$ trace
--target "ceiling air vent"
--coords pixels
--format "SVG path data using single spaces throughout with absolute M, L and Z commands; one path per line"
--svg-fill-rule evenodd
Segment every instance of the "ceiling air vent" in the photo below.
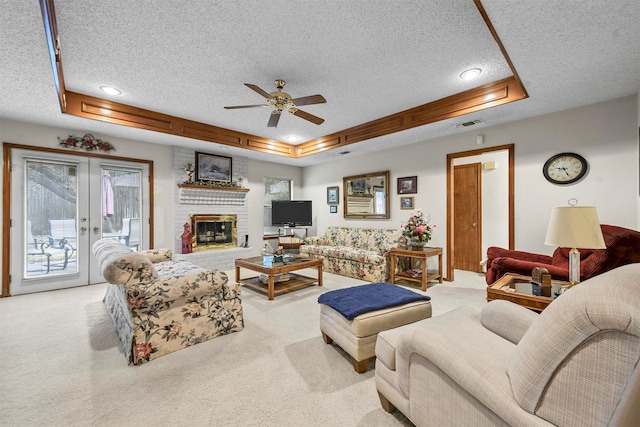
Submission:
M 351 153 L 351 151 L 343 151 L 338 153 L 340 155 L 346 155 Z
M 472 126 L 478 124 L 482 122 L 482 121 L 478 119 L 476 120 L 470 121 L 462 123 L 457 125 L 457 127 L 467 127 Z

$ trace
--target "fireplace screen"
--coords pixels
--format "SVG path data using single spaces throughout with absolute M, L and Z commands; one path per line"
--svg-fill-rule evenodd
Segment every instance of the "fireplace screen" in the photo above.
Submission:
M 220 249 L 233 247 L 237 247 L 237 216 L 233 215 L 191 214 L 191 231 L 194 236 L 193 251 Z

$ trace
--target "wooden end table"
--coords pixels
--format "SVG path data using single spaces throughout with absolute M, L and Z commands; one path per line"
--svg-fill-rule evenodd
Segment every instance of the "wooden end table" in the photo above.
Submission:
M 285 258 L 285 263 L 273 265 L 272 256 L 259 256 L 257 257 L 238 259 L 235 260 L 235 270 L 236 282 L 248 287 L 257 291 L 266 293 L 269 300 L 273 300 L 276 295 L 305 287 L 315 282 L 318 282 L 318 286 L 322 286 L 322 259 L 300 258 Z M 240 280 L 240 268 L 243 268 L 268 275 L 268 283 L 263 283 L 258 277 L 254 277 Z M 317 279 L 292 273 L 292 271 L 300 270 L 307 268 L 316 268 L 318 275 Z M 276 275 L 290 273 L 290 279 L 284 282 L 277 283 L 277 290 L 274 278 Z
M 542 296 L 537 296 L 515 292 L 515 287 L 516 283 L 530 283 L 532 277 L 510 273 L 507 273 L 487 288 L 487 301 L 498 299 L 506 300 L 517 304 L 529 309 L 539 312 L 543 311 L 547 306 L 553 302 L 553 298 Z M 568 284 L 567 282 L 556 280 L 552 280 L 552 285 L 557 284 L 559 285 Z
M 442 268 L 442 258 L 443 250 L 439 247 L 425 247 L 420 251 L 396 247 L 391 249 L 390 254 L 390 283 L 395 284 L 396 279 L 400 279 L 420 283 L 422 287 L 422 291 L 426 291 L 427 287 L 427 282 L 438 279 L 439 283 L 443 283 Z M 412 260 L 416 259 L 421 261 L 422 269 L 422 275 L 414 277 L 404 272 L 395 273 L 396 261 L 396 257 L 404 257 L 409 258 L 409 268 L 412 269 Z M 427 269 L 427 259 L 434 256 L 438 256 L 438 274 L 428 274 Z

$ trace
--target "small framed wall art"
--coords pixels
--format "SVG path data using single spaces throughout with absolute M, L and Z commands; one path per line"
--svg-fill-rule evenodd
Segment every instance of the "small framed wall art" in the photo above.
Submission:
M 330 204 L 338 204 L 339 202 L 339 187 L 337 186 L 333 186 L 331 187 L 327 187 L 327 203 Z
M 401 197 L 400 200 L 400 205 L 401 209 L 413 209 L 414 207 L 414 197 L 410 196 L 406 196 L 408 197 Z
M 232 182 L 232 158 L 230 157 L 210 154 L 200 152 L 196 152 L 196 180 L 201 181 L 213 181 Z
M 405 177 L 397 179 L 397 194 L 417 194 L 417 176 L 413 176 L 411 177 Z
M 330 208 L 330 213 L 337 213 L 337 205 L 331 205 Z

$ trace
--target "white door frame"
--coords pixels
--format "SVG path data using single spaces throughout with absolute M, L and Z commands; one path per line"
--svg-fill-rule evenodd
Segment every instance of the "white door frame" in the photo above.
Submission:
M 58 158 L 68 160 L 68 156 L 75 156 L 79 158 L 90 158 L 103 159 L 102 164 L 121 167 L 122 162 L 129 162 L 129 167 L 135 169 L 148 169 L 148 179 L 143 179 L 144 194 L 148 199 L 148 204 L 144 203 L 149 209 L 144 213 L 143 248 L 153 247 L 153 161 L 113 156 L 89 152 L 79 152 L 50 148 L 4 143 L 3 148 L 3 203 L 2 288 L 1 297 L 11 296 L 12 264 L 12 258 L 24 252 L 24 239 L 12 232 L 13 207 L 11 190 L 12 184 L 12 166 L 11 162 L 14 150 L 24 150 L 31 153 L 27 156 L 34 158 L 51 159 Z M 93 258 L 88 250 L 85 254 L 89 259 Z M 76 159 L 79 165 L 84 162 Z M 83 284 L 88 284 L 91 280 Z

